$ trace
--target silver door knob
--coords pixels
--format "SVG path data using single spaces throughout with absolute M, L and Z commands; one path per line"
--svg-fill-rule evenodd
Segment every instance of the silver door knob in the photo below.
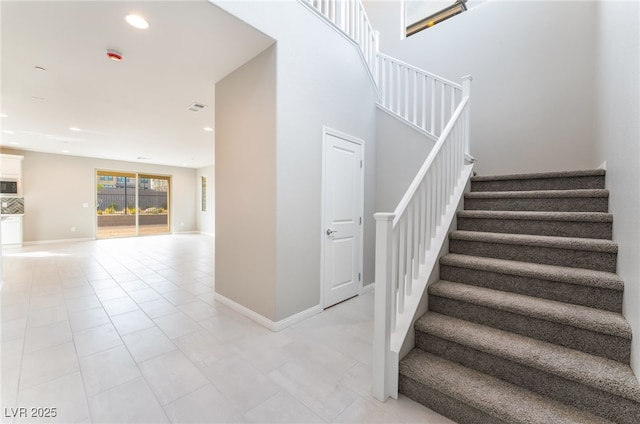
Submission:
M 329 236 L 333 235 L 332 234 L 337 232 L 337 230 L 335 230 L 327 229 L 326 234 Z

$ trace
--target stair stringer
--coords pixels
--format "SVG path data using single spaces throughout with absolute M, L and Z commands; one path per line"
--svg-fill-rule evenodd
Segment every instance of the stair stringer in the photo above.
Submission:
M 389 395 L 398 400 L 399 363 L 415 346 L 415 338 L 414 323 L 428 311 L 428 286 L 439 279 L 439 259 L 449 252 L 449 242 L 448 233 L 457 229 L 457 213 L 464 209 L 464 194 L 471 191 L 471 177 L 473 173 L 474 162 L 464 165 L 459 182 L 440 224 L 437 228 L 435 237 L 431 241 L 431 248 L 426 251 L 424 264 L 420 264 L 418 278 L 412 279 L 412 295 L 405 298 L 404 312 L 397 315 L 395 330 L 391 333 L 390 344 L 390 354 L 388 367 Z

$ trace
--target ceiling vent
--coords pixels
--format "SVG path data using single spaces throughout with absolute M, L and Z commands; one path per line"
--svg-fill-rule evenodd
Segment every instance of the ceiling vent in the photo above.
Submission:
M 187 109 L 194 112 L 198 112 L 206 108 L 207 106 L 202 104 L 196 103 L 194 103 L 187 108 Z

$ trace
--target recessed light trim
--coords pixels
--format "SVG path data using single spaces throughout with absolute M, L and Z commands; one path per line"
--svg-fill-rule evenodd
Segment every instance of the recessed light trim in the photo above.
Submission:
M 77 132 L 81 131 L 81 129 L 76 127 L 69 127 L 69 130 Z
M 204 127 L 203 130 L 208 132 L 212 132 L 213 130 L 213 128 L 211 127 Z
M 15 132 L 11 130 L 3 130 L 3 133 L 8 134 L 15 134 Z
M 129 14 L 125 16 L 125 18 L 126 22 L 130 25 L 136 28 L 141 29 L 146 29 L 149 27 L 149 23 L 142 16 L 134 14 Z
M 9 116 L 3 113 L 0 113 L 0 117 L 2 118 L 6 118 Z
M 61 153 L 68 153 L 71 151 L 67 150 L 61 150 Z
M 20 145 L 20 143 L 18 142 L 14 142 L 16 141 L 10 143 L 13 145 Z

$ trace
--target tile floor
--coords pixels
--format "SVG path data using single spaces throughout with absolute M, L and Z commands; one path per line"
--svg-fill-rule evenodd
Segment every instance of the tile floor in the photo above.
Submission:
M 1 422 L 34 422 L 153 423 L 178 422 L 225 423 L 248 422 L 277 423 L 452 423 L 439 415 L 403 397 L 380 404 L 370 394 L 373 293 L 364 294 L 276 334 L 213 300 L 214 239 L 199 235 L 170 235 L 39 245 L 3 250 L 4 285 L 1 301 Z M 30 413 L 50 413 L 44 408 L 55 408 L 56 418 L 32 418 Z M 21 408 L 27 408 L 28 418 L 20 417 Z

